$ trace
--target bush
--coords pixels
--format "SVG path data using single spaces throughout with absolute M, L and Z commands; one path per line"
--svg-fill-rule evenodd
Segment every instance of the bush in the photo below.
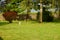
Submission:
M 24 20 L 31 19 L 31 16 L 28 14 L 21 14 L 17 16 L 19 17 L 18 20 Z
M 44 13 L 43 11 L 43 21 L 50 22 L 54 21 L 53 20 L 53 16 L 51 16 L 49 11 L 45 11 Z
M 3 16 L 5 19 L 6 20 L 10 22 L 8 23 L 12 23 L 12 20 L 15 20 L 17 16 L 17 12 L 13 11 L 8 11 L 4 13 Z

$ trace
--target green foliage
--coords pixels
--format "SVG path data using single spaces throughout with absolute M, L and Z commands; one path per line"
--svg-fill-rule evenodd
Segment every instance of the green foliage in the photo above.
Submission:
M 26 8 L 26 1 L 16 0 L 11 0 L 11 2 L 7 3 L 5 7 L 4 11 L 8 11 L 8 10 L 12 11 L 21 12 L 25 10 Z

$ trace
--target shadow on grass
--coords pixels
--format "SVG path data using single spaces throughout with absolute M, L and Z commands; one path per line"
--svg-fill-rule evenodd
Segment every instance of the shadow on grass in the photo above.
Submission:
M 43 20 L 43 23 L 60 23 L 60 20 L 53 20 L 55 21 L 45 22 Z M 32 20 L 32 23 L 38 23 L 40 22 L 36 20 Z
M 3 40 L 2 36 L 1 38 L 0 36 L 0 40 Z
M 6 25 L 10 23 L 7 22 L 0 22 L 0 26 Z
M 53 23 L 60 23 L 60 20 L 54 20 Z

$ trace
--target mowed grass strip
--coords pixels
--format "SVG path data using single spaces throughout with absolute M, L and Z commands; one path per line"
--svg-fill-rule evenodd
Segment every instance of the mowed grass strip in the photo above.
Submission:
M 17 23 L 19 22 L 14 22 L 10 24 L 8 22 L 4 23 L 6 22 L 3 22 L 2 23 L 0 21 L 1 26 L 0 24 L 0 37 L 1 37 L 5 40 L 60 40 L 60 23 L 48 22 L 50 23 L 43 22 L 45 23 L 38 23 L 34 21 L 30 21 L 26 22 L 27 21 L 21 21 L 21 24 Z

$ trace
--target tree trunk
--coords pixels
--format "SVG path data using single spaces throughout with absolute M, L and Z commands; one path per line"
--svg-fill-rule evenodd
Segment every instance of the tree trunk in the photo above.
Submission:
M 27 0 L 27 11 L 26 22 L 29 18 L 30 8 L 30 2 L 31 1 Z
M 42 11 L 43 13 L 42 9 L 43 11 L 42 0 L 40 0 L 41 5 L 40 6 L 40 11 L 39 22 L 42 23 Z
M 58 0 L 58 4 L 59 10 L 58 12 L 59 16 L 59 20 L 60 18 L 60 0 Z
M 51 0 L 52 4 L 52 10 L 54 7 L 54 0 Z M 54 15 L 53 9 L 52 11 L 52 15 Z

